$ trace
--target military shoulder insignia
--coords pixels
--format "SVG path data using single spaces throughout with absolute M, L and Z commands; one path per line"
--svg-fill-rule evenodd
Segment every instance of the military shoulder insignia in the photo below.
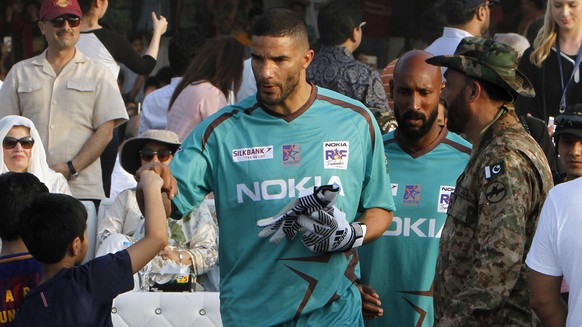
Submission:
M 486 188 L 485 195 L 488 202 L 493 203 L 497 203 L 504 199 L 507 193 L 507 189 L 505 185 L 503 183 L 495 181 L 495 182 L 490 183 Z
M 492 165 L 490 165 L 485 167 L 485 176 L 486 180 L 489 180 L 499 175 L 501 175 L 505 173 L 505 165 L 504 161 L 501 161 L 497 163 Z

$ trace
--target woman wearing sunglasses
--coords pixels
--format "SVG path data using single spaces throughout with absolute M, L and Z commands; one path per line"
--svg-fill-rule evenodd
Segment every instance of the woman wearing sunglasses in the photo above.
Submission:
M 44 148 L 38 132 L 33 122 L 26 117 L 11 115 L 0 119 L 0 139 L 2 139 L 2 146 L 3 150 L 0 155 L 2 163 L 0 173 L 10 172 L 28 172 L 33 174 L 42 182 L 46 185 L 50 192 L 57 193 L 63 193 L 71 195 L 68 183 L 63 175 L 52 170 L 48 165 Z
M 157 284 L 164 284 L 180 276 L 192 275 L 198 277 L 198 281 L 207 290 L 217 291 L 218 284 L 209 281 L 209 277 L 204 275 L 215 265 L 217 258 L 217 230 L 216 223 L 213 219 L 207 206 L 203 202 L 199 207 L 194 209 L 180 220 L 168 219 L 169 245 L 145 267 L 141 270 L 139 275 L 141 279 L 136 275 L 136 289 L 147 290 Z M 104 219 L 99 223 L 97 234 L 97 256 L 115 252 L 142 238 L 144 231 L 144 220 L 138 206 L 135 195 L 135 188 L 130 188 L 119 194 L 110 208 L 106 211 Z M 121 166 L 132 176 L 142 164 L 154 161 L 169 164 L 180 145 L 178 137 L 174 132 L 163 130 L 148 130 L 138 136 L 128 140 L 121 146 L 120 157 Z M 162 273 L 163 270 L 171 273 Z

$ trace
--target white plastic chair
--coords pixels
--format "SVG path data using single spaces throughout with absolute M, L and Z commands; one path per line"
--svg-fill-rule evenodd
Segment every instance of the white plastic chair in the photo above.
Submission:
M 88 246 L 88 250 L 85 258 L 82 263 L 84 263 L 94 258 L 95 252 L 96 237 L 97 223 L 97 213 L 95 205 L 92 201 L 81 201 L 85 207 L 87 211 L 87 228 Z

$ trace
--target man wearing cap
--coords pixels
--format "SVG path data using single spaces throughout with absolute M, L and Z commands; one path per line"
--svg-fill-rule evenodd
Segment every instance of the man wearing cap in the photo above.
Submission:
M 578 178 L 582 175 L 582 103 L 567 107 L 565 112 L 555 118 L 556 128 L 554 136 L 561 162 L 566 171 L 565 183 L 559 185 L 551 190 L 544 204 L 534 239 L 526 260 L 529 269 L 530 303 L 538 316 L 546 326 L 582 326 L 582 312 L 579 308 L 582 304 L 582 275 L 579 268 L 582 264 L 582 246 L 580 216 L 582 209 L 582 202 L 579 195 L 582 190 L 582 179 Z M 569 291 L 566 304 L 561 294 L 564 289 L 563 280 L 567 282 Z
M 10 71 L 0 92 L 0 117 L 11 115 L 21 115 L 29 118 L 35 123 L 42 139 L 47 155 L 47 159 L 52 169 L 63 174 L 68 179 L 73 196 L 80 199 L 100 199 L 104 197 L 99 156 L 112 137 L 113 127 L 128 119 L 125 107 L 115 79 L 102 64 L 92 61 L 75 48 L 80 32 L 79 26 L 82 13 L 76 0 L 44 0 L 41 6 L 38 25 L 48 44 L 48 48 L 41 55 L 17 63 Z
M 517 69 L 517 53 L 508 46 L 478 37 L 463 38 L 454 55 L 432 57 L 426 61 L 434 65 L 447 67 L 445 88 L 441 94 L 449 113 L 447 124 L 449 130 L 464 135 L 473 145 L 473 153 L 466 168 L 458 180 L 447 211 L 447 219 L 442 232 L 436 268 L 434 290 L 435 326 L 531 326 L 534 318 L 529 304 L 525 262 L 543 202 L 552 184 L 552 177 L 544 154 L 535 141 L 524 129 L 513 110 L 508 107 L 517 95 L 534 96 L 534 91 L 529 81 Z
M 566 111 L 555 118 L 556 128 L 554 134 L 554 142 L 556 145 L 556 150 L 561 166 L 565 170 L 565 174 L 561 176 L 561 181 L 570 181 L 582 176 L 582 104 L 578 103 L 567 107 Z

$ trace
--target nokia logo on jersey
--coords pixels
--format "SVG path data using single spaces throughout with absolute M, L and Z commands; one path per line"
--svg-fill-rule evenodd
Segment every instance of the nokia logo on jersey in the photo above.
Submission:
M 326 147 L 347 147 L 349 143 L 350 142 L 325 142 L 324 145 Z
M 388 230 L 382 234 L 386 236 L 399 236 L 410 237 L 415 235 L 422 238 L 428 237 L 431 238 L 440 238 L 444 224 L 444 222 L 437 231 L 436 227 L 438 222 L 437 219 L 429 218 L 431 219 L 421 218 L 414 220 L 410 218 L 406 218 L 394 217 L 391 225 Z
M 298 197 L 301 191 L 311 188 L 316 185 L 330 185 L 335 183 L 340 186 L 340 195 L 344 197 L 343 187 L 339 176 L 331 176 L 329 180 L 322 182 L 321 176 L 315 176 L 311 177 L 305 177 L 299 180 L 293 179 L 283 179 L 269 180 L 258 182 L 253 182 L 252 185 L 238 184 L 236 186 L 237 199 L 238 203 L 243 203 L 247 200 L 256 201 L 254 202 L 265 200 L 275 200 L 287 198 L 293 198 Z

